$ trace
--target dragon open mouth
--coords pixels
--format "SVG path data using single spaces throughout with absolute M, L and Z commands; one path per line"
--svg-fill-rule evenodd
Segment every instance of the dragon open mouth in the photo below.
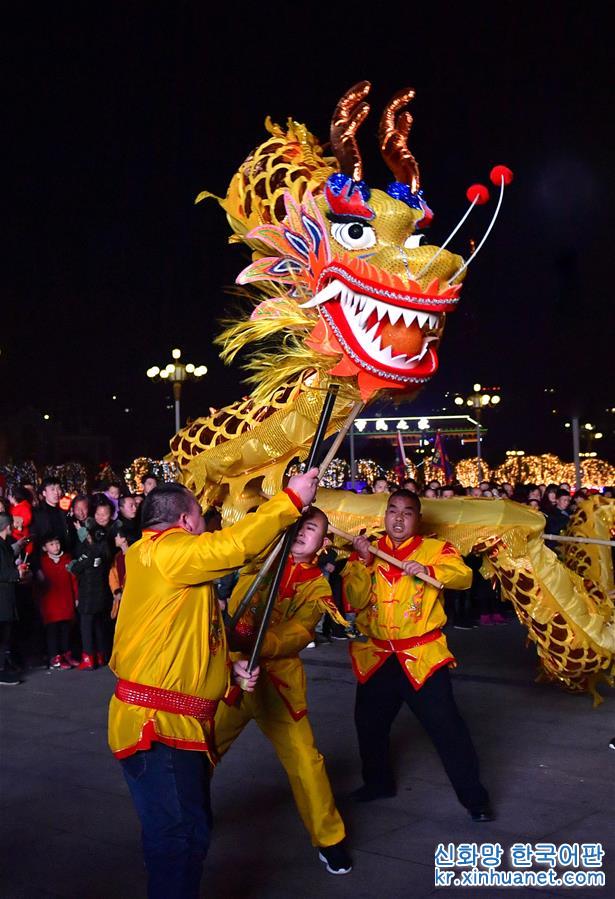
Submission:
M 396 381 L 426 381 L 437 369 L 438 362 L 436 350 L 444 327 L 445 313 L 455 308 L 459 298 L 451 295 L 423 294 L 417 283 L 415 292 L 401 291 L 384 285 L 371 283 L 359 278 L 340 266 L 331 266 L 320 276 L 319 289 L 313 298 L 303 305 L 307 307 L 317 306 L 334 331 L 338 339 L 357 364 Z

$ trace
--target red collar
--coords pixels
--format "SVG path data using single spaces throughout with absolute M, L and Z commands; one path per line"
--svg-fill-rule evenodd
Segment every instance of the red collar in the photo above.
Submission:
M 291 597 L 297 585 L 311 581 L 322 575 L 320 568 L 312 563 L 295 563 L 291 555 L 287 560 L 278 595 L 279 599 L 285 599 Z
M 184 529 L 178 526 L 171 526 L 159 531 L 155 529 L 145 528 L 142 537 L 149 536 L 152 542 L 154 542 L 159 539 L 162 535 L 166 534 L 172 531 L 184 531 Z
M 401 561 L 407 561 L 423 541 L 423 537 L 415 535 L 410 538 L 398 547 L 395 547 L 389 537 L 385 533 L 379 540 L 377 545 L 379 549 L 388 554 Z M 404 572 L 398 567 L 376 557 L 375 562 L 376 569 L 380 572 L 389 585 L 393 585 L 403 576 Z
M 385 533 L 378 542 L 378 548 L 401 561 L 406 561 L 418 548 L 422 543 L 424 538 L 419 535 L 415 535 L 410 538 L 399 546 L 395 547 L 389 537 Z

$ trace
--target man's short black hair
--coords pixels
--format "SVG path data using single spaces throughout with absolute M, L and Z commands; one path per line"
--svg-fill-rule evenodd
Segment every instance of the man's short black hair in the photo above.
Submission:
M 178 521 L 181 514 L 190 512 L 196 500 L 193 494 L 183 485 L 168 483 L 155 488 L 145 497 L 142 507 L 142 526 L 144 530 L 162 524 L 172 524 Z
M 56 485 L 61 487 L 61 482 L 59 476 L 50 475 L 43 478 L 39 488 L 41 492 L 47 487 L 52 485 Z
M 158 485 L 158 478 L 156 474 L 150 471 L 149 470 L 142 478 L 142 484 L 143 484 L 148 480 L 154 480 Z
M 415 493 L 405 488 L 401 488 L 394 491 L 389 497 L 387 505 L 395 498 L 402 498 L 408 500 L 415 504 L 417 513 L 421 513 L 421 504 L 419 496 Z
M 118 504 L 120 508 L 124 505 L 126 500 L 136 498 L 130 493 L 125 493 L 120 496 L 118 500 Z
M 556 492 L 556 499 L 558 499 L 565 496 L 569 496 L 571 495 L 569 491 L 562 488 L 558 488 Z

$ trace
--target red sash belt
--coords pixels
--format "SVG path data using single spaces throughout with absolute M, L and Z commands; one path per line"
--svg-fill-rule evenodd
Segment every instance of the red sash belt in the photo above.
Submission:
M 116 682 L 115 696 L 123 702 L 148 708 L 180 715 L 187 715 L 199 719 L 210 719 L 214 717 L 218 704 L 217 700 L 205 699 L 176 691 L 136 683 L 121 679 Z
M 435 629 L 420 636 L 396 640 L 383 640 L 372 637 L 370 638 L 372 643 L 379 648 L 394 652 L 398 652 L 402 651 L 433 642 L 442 636 L 442 631 L 439 629 Z

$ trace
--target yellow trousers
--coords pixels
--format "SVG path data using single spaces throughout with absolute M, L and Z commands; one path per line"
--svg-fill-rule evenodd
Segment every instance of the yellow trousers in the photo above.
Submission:
M 345 838 L 345 827 L 336 806 L 322 756 L 315 745 L 313 732 L 307 716 L 295 721 L 264 672 L 253 694 L 242 693 L 239 705 L 233 707 L 220 702 L 215 719 L 215 738 L 218 754 L 223 756 L 252 718 L 267 738 L 271 741 L 288 777 L 297 808 L 314 846 L 327 847 L 338 843 Z

